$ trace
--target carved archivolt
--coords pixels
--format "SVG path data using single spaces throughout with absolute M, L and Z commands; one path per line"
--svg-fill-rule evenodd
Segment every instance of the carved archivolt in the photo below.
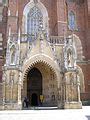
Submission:
M 43 55 L 39 55 L 39 56 L 36 57 L 38 58 L 34 57 L 30 59 L 27 59 L 29 60 L 25 62 L 22 68 L 22 81 L 24 81 L 26 79 L 27 75 L 30 70 L 31 69 L 38 63 L 42 64 L 49 67 L 54 73 L 57 78 L 56 78 L 59 83 L 61 79 L 60 76 L 60 69 L 57 63 L 51 59 Z
M 25 72 L 24 77 L 25 80 L 27 76 L 27 75 L 30 70 L 31 69 L 38 63 L 44 64 L 45 65 L 49 67 L 54 73 L 56 76 L 56 73 L 54 69 L 53 69 L 51 65 L 50 65 L 45 61 L 39 60 L 35 62 L 34 62 L 28 66 L 28 67 Z

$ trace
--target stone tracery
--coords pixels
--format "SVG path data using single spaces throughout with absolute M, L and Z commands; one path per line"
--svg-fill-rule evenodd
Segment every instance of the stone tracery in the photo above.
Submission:
M 14 60 L 18 58 L 20 60 L 22 60 L 22 64 L 18 64 L 20 63 L 18 61 L 13 67 L 11 64 L 7 64 L 3 67 L 5 71 L 8 76 L 8 79 L 10 78 L 10 73 L 9 76 L 8 73 L 14 72 L 15 74 L 14 79 L 16 80 L 14 84 L 4 87 L 7 92 L 7 90 L 10 86 L 11 87 L 10 98 L 9 97 L 8 93 L 6 92 L 7 96 L 6 99 L 10 99 L 11 99 L 13 105 L 14 105 L 13 100 L 14 99 L 16 103 L 14 107 L 18 106 L 20 110 L 22 107 L 22 100 L 21 95 L 22 93 L 25 98 L 26 92 L 24 95 L 22 91 L 22 89 L 26 91 L 27 88 L 23 89 L 25 87 L 26 87 L 26 83 L 27 77 L 28 72 L 34 67 L 36 67 L 41 70 L 42 74 L 43 72 L 43 80 L 46 81 L 43 89 L 41 93 L 46 93 L 43 91 L 47 90 L 45 97 L 46 97 L 46 103 L 48 103 L 52 101 L 47 102 L 51 98 L 54 102 L 56 99 L 58 108 L 72 108 L 75 104 L 73 106 L 72 102 L 76 102 L 76 107 L 81 108 L 80 94 L 79 87 L 80 85 L 78 81 L 77 83 L 77 76 L 79 75 L 76 75 L 77 70 L 76 63 L 76 50 L 73 38 L 69 36 L 67 39 L 63 38 L 65 42 L 64 44 L 60 39 L 60 43 L 56 41 L 59 39 L 55 39 L 55 43 L 50 43 L 45 37 L 42 33 L 42 27 L 46 33 L 48 30 L 47 25 L 48 27 L 48 15 L 46 10 L 43 6 L 40 1 L 35 1 L 31 0 L 31 2 L 25 7 L 23 15 L 23 23 L 25 23 L 23 27 L 24 31 L 23 30 L 21 31 L 25 33 L 23 34 L 30 34 L 30 35 L 34 34 L 36 40 L 36 44 L 33 44 L 33 47 L 29 45 L 31 45 L 31 44 L 27 42 L 27 40 L 29 41 L 31 36 L 26 38 L 26 41 L 22 41 L 22 39 L 20 42 L 20 36 L 15 39 L 15 40 L 9 39 L 9 43 L 7 55 L 9 59 L 11 53 L 11 63 L 14 63 Z M 10 46 L 13 46 L 13 43 L 16 44 L 15 49 L 10 49 Z M 13 96 L 12 91 L 13 93 L 12 89 L 17 93 Z M 17 54 L 20 52 L 21 53 L 21 57 Z M 54 50 L 51 50 L 51 46 L 53 46 Z M 41 35 L 37 38 L 37 34 Z M 13 83 L 13 79 L 11 79 L 11 83 Z M 78 86 L 78 92 L 77 89 L 77 84 Z M 53 74 L 51 76 L 50 72 L 51 73 Z M 77 96 L 78 94 L 78 98 L 77 100 Z M 12 35 L 8 36 L 11 37 L 11 36 Z M 58 52 L 57 50 L 58 47 Z M 24 83 L 24 87 L 23 86 Z
M 29 39 L 32 39 L 33 36 L 35 40 L 36 38 L 37 40 L 38 34 L 40 31 L 41 29 L 42 31 L 43 25 L 43 16 L 39 8 L 35 5 L 31 10 L 30 8 L 30 12 L 28 14 L 27 24 L 28 28 L 27 26 L 27 32 L 30 36 L 30 38 L 28 36 L 28 39 L 30 42 L 31 41 L 33 40 L 30 40 Z

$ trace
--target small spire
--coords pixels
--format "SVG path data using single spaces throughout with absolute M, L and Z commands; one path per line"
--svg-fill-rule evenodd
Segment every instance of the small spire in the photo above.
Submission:
M 10 38 L 11 35 L 11 27 L 9 25 L 9 33 L 8 34 Z
M 63 34 L 64 40 L 64 44 L 66 44 L 66 39 L 65 30 L 63 26 Z
M 17 60 L 17 64 L 19 64 L 20 60 L 20 35 L 21 37 L 20 31 L 20 27 L 18 30 L 18 51 Z
M 8 16 L 12 15 L 11 14 L 9 7 L 8 10 Z
M 38 0 L 33 0 L 35 5 L 36 4 L 38 3 Z
M 16 12 L 16 17 L 18 17 L 18 9 Z
M 18 43 L 20 46 L 20 29 L 19 27 L 18 34 Z
M 72 43 L 74 39 L 74 31 L 72 31 Z
M 9 26 L 8 35 L 8 44 L 10 42 L 11 32 L 11 26 Z

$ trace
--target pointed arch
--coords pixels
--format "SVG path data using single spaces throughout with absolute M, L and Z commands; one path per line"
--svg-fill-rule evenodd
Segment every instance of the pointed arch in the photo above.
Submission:
M 76 28 L 76 16 L 74 12 L 73 11 L 69 11 L 68 16 L 68 26 L 70 30 L 75 30 Z
M 43 26 L 43 15 L 40 9 L 35 5 L 33 8 L 31 8 L 28 14 L 27 21 L 27 33 L 31 36 L 28 37 L 29 41 L 33 39 L 32 38 L 33 36 L 35 40 L 38 36 L 37 37 L 39 31 L 40 32 L 42 30 Z
M 36 6 L 37 9 L 40 10 L 43 18 L 43 28 L 48 34 L 48 22 L 49 18 L 48 17 L 48 13 L 46 7 L 39 1 L 41 0 L 37 0 L 36 4 L 34 0 L 31 0 L 25 7 L 23 11 L 23 15 L 22 24 L 22 32 L 23 34 L 27 34 L 27 23 L 28 15 L 31 9 L 32 9 Z
M 51 69 L 55 74 L 57 77 L 57 82 L 60 83 L 61 81 L 61 77 L 60 70 L 58 64 L 54 62 L 51 58 L 43 54 L 44 55 L 37 55 L 30 58 L 25 62 L 22 68 L 23 74 L 22 79 L 22 83 L 26 77 L 28 70 L 30 70 L 32 67 L 33 66 L 37 63 L 40 62 L 38 63 L 43 63 L 47 65 L 47 67 L 48 65 L 50 69 L 51 67 Z M 61 84 L 58 84 L 58 88 L 59 86 Z

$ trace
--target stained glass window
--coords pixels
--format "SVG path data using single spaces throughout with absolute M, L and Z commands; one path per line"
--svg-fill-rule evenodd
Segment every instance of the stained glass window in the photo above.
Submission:
M 39 31 L 42 29 L 43 25 L 43 16 L 40 10 L 37 6 L 35 6 L 31 9 L 30 10 L 28 14 L 27 25 L 27 32 L 29 36 L 29 38 L 28 36 L 29 41 L 33 39 L 32 38 L 36 39 Z
M 68 18 L 69 28 L 71 30 L 75 30 L 76 26 L 75 16 L 74 12 L 71 11 L 69 14 L 69 20 Z

